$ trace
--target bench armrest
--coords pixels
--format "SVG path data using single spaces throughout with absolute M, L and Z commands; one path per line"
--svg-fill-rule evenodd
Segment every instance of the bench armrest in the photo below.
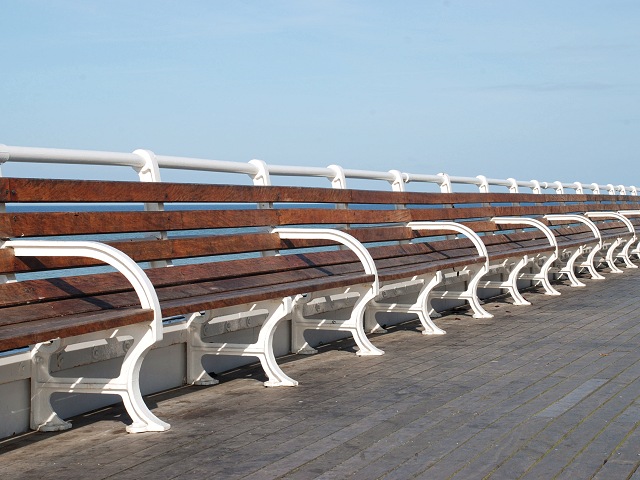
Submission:
M 115 248 L 99 242 L 87 241 L 58 241 L 36 240 L 10 240 L 3 243 L 0 248 L 12 248 L 16 257 L 35 257 L 40 256 L 63 257 L 83 257 L 94 258 L 110 265 L 127 278 L 133 287 L 140 300 L 143 309 L 152 309 L 154 313 L 154 320 L 151 325 L 155 341 L 162 340 L 162 316 L 159 301 L 155 289 L 144 271 L 128 256 Z
M 373 286 L 373 292 L 377 295 L 379 291 L 379 283 L 377 269 L 374 261 L 369 252 L 363 244 L 351 235 L 336 229 L 281 227 L 276 227 L 271 230 L 272 233 L 278 234 L 280 238 L 285 239 L 327 240 L 334 241 L 343 245 L 353 251 L 364 266 L 365 273 L 374 275 L 375 278 Z
M 550 214 L 543 217 L 550 221 L 571 221 L 575 222 L 582 223 L 589 227 L 593 234 L 596 239 L 601 243 L 602 239 L 600 232 L 595 224 L 591 220 L 586 217 L 582 215 L 576 214 Z
M 531 218 L 521 217 L 493 217 L 491 220 L 498 225 L 523 225 L 533 227 L 539 229 L 547 238 L 551 246 L 558 248 L 557 240 L 551 229 L 545 224 L 539 220 Z
M 589 218 L 609 218 L 618 220 L 624 223 L 627 228 L 628 228 L 630 233 L 635 236 L 635 229 L 633 225 L 628 218 L 627 218 L 622 214 L 618 212 L 587 212 L 583 214 Z
M 489 258 L 488 250 L 478 234 L 470 228 L 464 225 L 451 221 L 416 221 L 407 223 L 407 226 L 413 230 L 450 230 L 464 235 L 472 241 L 480 256 L 485 257 L 487 266 L 488 266 Z
M 622 210 L 617 212 L 627 218 L 632 217 L 636 217 L 640 216 L 640 210 Z

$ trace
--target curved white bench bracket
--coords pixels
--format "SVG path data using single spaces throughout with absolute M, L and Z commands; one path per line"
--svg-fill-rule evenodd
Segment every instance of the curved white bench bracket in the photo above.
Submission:
M 151 309 L 154 313 L 154 319 L 148 324 L 139 324 L 68 338 L 57 339 L 52 343 L 43 343 L 36 345 L 32 351 L 32 386 L 31 427 L 36 430 L 50 431 L 70 428 L 70 424 L 60 419 L 51 406 L 50 397 L 54 392 L 117 394 L 121 396 L 133 423 L 126 428 L 129 433 L 168 430 L 170 426 L 153 415 L 144 402 L 140 391 L 139 382 L 140 369 L 145 355 L 154 343 L 162 338 L 162 317 L 159 302 L 153 286 L 144 272 L 131 258 L 114 248 L 98 242 L 77 241 L 11 240 L 3 243 L 2 248 L 11 248 L 16 256 L 87 257 L 96 259 L 109 264 L 126 277 L 136 291 L 143 309 Z M 49 368 L 51 355 L 61 351 L 68 345 L 103 338 L 115 338 L 115 336 L 129 336 L 133 338 L 133 343 L 127 350 L 118 377 L 114 378 L 90 378 L 84 377 L 74 378 L 52 377 Z

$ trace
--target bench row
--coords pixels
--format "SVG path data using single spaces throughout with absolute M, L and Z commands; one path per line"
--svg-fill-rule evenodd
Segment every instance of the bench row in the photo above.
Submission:
M 170 427 L 151 413 L 142 399 L 139 384 L 140 367 L 147 352 L 163 335 L 163 318 L 182 316 L 187 333 L 187 382 L 198 384 L 217 383 L 202 367 L 203 355 L 237 355 L 258 357 L 268 378 L 266 385 L 297 385 L 278 367 L 273 350 L 274 331 L 284 320 L 291 320 L 291 351 L 298 353 L 313 353 L 303 334 L 308 329 L 350 331 L 361 355 L 382 355 L 365 334 L 383 327 L 380 314 L 399 312 L 417 314 L 427 335 L 444 333 L 433 321 L 432 299 L 454 299 L 468 302 L 476 318 L 491 317 L 479 301 L 478 288 L 507 290 L 516 304 L 528 304 L 517 288 L 521 279 L 540 284 L 548 295 L 559 295 L 549 279 L 565 275 L 573 286 L 583 286 L 575 272 L 581 270 L 600 280 L 599 266 L 605 265 L 613 272 L 621 272 L 618 265 L 635 268 L 630 256 L 638 254 L 636 231 L 640 214 L 637 197 L 625 196 L 388 192 L 291 187 L 234 186 L 3 178 L 0 182 L 0 201 L 8 206 L 0 216 L 0 278 L 7 280 L 0 284 L 0 351 L 30 346 L 32 353 L 31 427 L 38 430 L 58 430 L 70 427 L 51 408 L 50 397 L 54 392 L 119 393 L 132 420 L 128 432 L 163 431 Z M 102 340 L 123 342 L 125 353 L 119 375 L 114 378 L 62 377 L 51 374 L 51 357 L 69 346 Z M 241 344 L 221 343 L 207 336 L 207 325 L 230 319 L 248 319 L 261 326 L 255 342 Z

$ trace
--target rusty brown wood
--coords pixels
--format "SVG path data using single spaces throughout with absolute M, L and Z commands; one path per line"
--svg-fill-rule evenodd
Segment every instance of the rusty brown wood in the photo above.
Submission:
M 403 225 L 411 221 L 457 220 L 479 232 L 490 234 L 502 229 L 488 220 L 494 216 L 540 216 L 547 213 L 578 213 L 593 210 L 623 209 L 638 209 L 638 199 L 618 196 L 509 194 L 389 192 L 298 187 L 274 187 L 23 179 L 1 178 L 0 199 L 6 203 L 36 202 L 41 203 L 138 203 L 149 202 L 214 204 L 216 208 L 206 210 L 124 211 L 130 207 L 116 207 L 116 211 L 9 212 L 0 214 L 0 238 L 22 238 L 35 236 L 85 235 L 168 232 L 194 230 L 193 236 L 158 239 L 134 239 L 108 242 L 139 262 L 326 246 L 328 241 L 280 240 L 276 235 L 265 232 L 230 234 L 226 231 L 206 232 L 202 230 L 305 225 L 319 225 L 344 229 L 366 243 L 412 241 L 416 243 L 369 247 L 384 281 L 485 261 L 468 238 L 436 238 L 452 231 L 412 231 Z M 295 255 L 214 262 L 148 270 L 149 277 L 157 289 L 165 316 L 241 303 L 370 281 L 352 252 L 333 250 Z M 139 301 L 120 274 L 93 274 L 44 280 L 25 281 L 0 286 L 1 325 L 25 322 L 35 325 L 56 318 L 58 330 L 66 319 L 87 318 L 83 330 L 95 318 L 94 328 L 103 328 L 107 317 L 115 321 Z M 496 259 L 520 253 L 544 253 L 552 249 L 537 231 L 482 236 L 491 256 Z M 24 272 L 96 265 L 91 259 L 15 258 L 10 249 L 0 250 L 0 273 Z M 563 245 L 591 238 L 590 229 L 572 225 L 554 227 Z M 605 237 L 623 234 L 625 227 L 618 221 L 597 222 Z M 280 207 L 260 211 L 254 204 L 268 201 Z M 224 209 L 226 203 L 247 204 L 241 209 Z M 336 203 L 360 206 L 346 209 L 330 209 Z M 299 208 L 301 203 L 311 204 L 314 208 Z M 67 324 L 67 335 L 76 331 Z M 388 209 L 390 205 L 409 208 Z
M 139 308 L 123 309 L 81 313 L 81 314 L 55 318 L 46 318 L 31 322 L 24 322 L 14 323 L 0 328 L 0 351 L 13 349 L 48 341 L 60 337 L 68 337 L 98 331 L 121 327 L 143 322 L 150 322 L 153 318 L 153 311 Z

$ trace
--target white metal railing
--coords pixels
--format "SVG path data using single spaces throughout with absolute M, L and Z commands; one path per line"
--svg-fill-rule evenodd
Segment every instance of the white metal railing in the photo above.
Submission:
M 317 177 L 329 179 L 333 188 L 347 188 L 347 179 L 359 179 L 384 181 L 390 184 L 393 190 L 404 191 L 409 182 L 436 184 L 442 192 L 454 192 L 453 185 L 475 185 L 480 192 L 487 193 L 494 187 L 505 188 L 510 192 L 517 193 L 523 188 L 528 189 L 533 193 L 543 193 L 547 190 L 552 190 L 559 194 L 565 193 L 569 190 L 578 194 L 585 193 L 618 195 L 638 195 L 636 186 L 576 182 L 570 183 L 557 181 L 549 182 L 541 182 L 537 180 L 523 181 L 512 178 L 502 179 L 488 178 L 482 175 L 471 177 L 449 175 L 445 173 L 429 174 L 402 172 L 397 170 L 377 171 L 350 169 L 337 165 L 330 165 L 326 167 L 270 165 L 261 160 L 252 160 L 246 163 L 219 160 L 161 155 L 157 155 L 151 151 L 142 149 L 129 153 L 81 150 L 7 146 L 0 144 L 0 167 L 6 162 L 87 165 L 120 166 L 133 168 L 138 174 L 141 181 L 160 182 L 160 168 L 239 174 L 248 175 L 256 185 L 271 185 L 271 176 L 304 177 Z

